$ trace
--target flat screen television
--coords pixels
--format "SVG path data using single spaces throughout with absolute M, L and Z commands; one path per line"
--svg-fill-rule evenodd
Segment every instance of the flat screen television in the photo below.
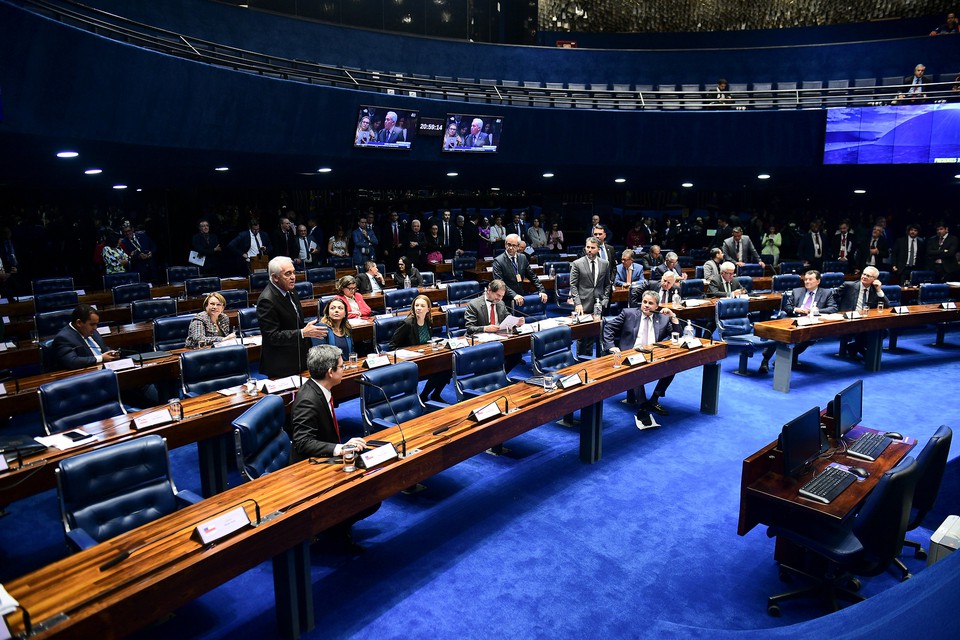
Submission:
M 503 122 L 503 117 L 471 114 L 448 114 L 442 140 L 442 151 L 452 153 L 496 153 L 500 145 Z
M 834 430 L 833 437 L 838 440 L 845 434 L 860 423 L 862 415 L 863 381 L 858 380 L 836 394 L 830 408 L 830 413 L 834 421 Z
M 399 149 L 409 150 L 412 146 L 417 129 L 418 112 L 405 109 L 364 105 L 359 108 L 355 123 L 354 142 L 354 148 Z
M 820 407 L 814 407 L 783 425 L 780 438 L 780 447 L 782 452 L 784 464 L 784 475 L 794 477 L 802 475 L 810 464 L 826 449 L 821 437 L 820 420 Z
M 826 110 L 826 127 L 824 141 L 823 164 L 899 164 L 960 163 L 960 103 L 835 108 Z

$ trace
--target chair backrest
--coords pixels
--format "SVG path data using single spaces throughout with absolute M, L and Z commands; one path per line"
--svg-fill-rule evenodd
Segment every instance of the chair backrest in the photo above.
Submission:
M 103 277 L 103 290 L 111 290 L 115 287 L 127 284 L 140 283 L 140 276 L 139 272 L 133 271 L 125 272 L 110 274 L 105 274 Z
M 704 280 L 701 278 L 690 278 L 680 282 L 680 293 L 681 299 L 685 300 L 691 298 L 703 298 L 705 294 L 704 291 Z
M 254 272 L 249 275 L 249 286 L 251 291 L 258 291 L 264 289 L 270 282 L 269 274 L 265 271 L 263 272 Z
M 306 281 L 301 282 L 296 282 L 293 289 L 301 300 L 311 299 L 314 298 L 314 294 L 313 283 Z
M 749 293 L 753 291 L 753 277 L 748 275 L 738 275 L 737 279 L 742 287 Z
M 576 361 L 572 352 L 572 332 L 569 326 L 559 326 L 532 334 L 531 364 L 535 373 L 539 375 L 550 372 L 575 364 Z
M 170 475 L 166 444 L 160 435 L 147 435 L 61 460 L 56 472 L 62 520 L 66 531 L 83 530 L 99 543 L 176 511 L 177 507 L 176 490 Z
M 39 313 L 35 315 L 35 322 L 37 334 L 37 338 L 41 340 L 55 335 L 68 324 L 71 323 L 72 309 L 64 309 L 62 310 Z
M 452 282 L 447 285 L 447 301 L 451 304 L 459 304 L 479 295 L 483 289 L 482 285 L 478 281 L 472 280 L 467 281 Z
M 63 291 L 59 292 L 42 294 L 34 296 L 34 308 L 37 313 L 68 309 L 74 309 L 79 303 L 79 295 L 74 291 Z
M 45 340 L 40 340 L 38 344 L 40 359 L 41 373 L 47 373 L 55 371 L 58 365 L 53 348 L 53 339 L 47 339 Z
M 164 351 L 174 349 L 183 348 L 187 337 L 189 325 L 194 316 L 192 315 L 179 316 L 159 318 L 153 318 L 153 325 L 154 349 L 158 351 Z
M 186 351 L 180 354 L 181 382 L 182 392 L 185 397 L 194 397 L 210 392 L 242 384 L 249 378 L 248 360 L 246 348 L 241 345 L 229 345 L 229 346 Z
M 240 333 L 242 337 L 246 337 L 260 335 L 261 331 L 259 325 L 259 320 L 256 307 L 247 307 L 238 310 L 238 322 L 240 329 Z
M 336 269 L 344 269 L 349 268 L 353 266 L 352 260 L 350 257 L 332 256 L 328 260 L 329 266 L 330 266 Z
M 882 285 L 881 287 L 887 300 L 889 305 L 895 306 L 900 305 L 902 296 L 902 288 L 898 285 Z
M 941 425 L 936 432 L 928 441 L 916 459 L 918 470 L 918 476 L 912 502 L 912 511 L 908 529 L 914 529 L 920 525 L 935 503 L 939 492 L 947 461 L 952 439 L 952 431 L 947 425 Z
M 763 277 L 765 269 L 758 264 L 748 263 L 749 264 L 744 264 L 737 269 L 737 276 Z
M 244 478 L 251 480 L 284 467 L 289 463 L 292 450 L 291 440 L 284 430 L 286 415 L 283 399 L 276 395 L 266 395 L 232 422 L 234 429 L 235 453 L 238 470 Z
M 830 272 L 822 273 L 820 286 L 821 288 L 832 289 L 839 287 L 843 284 L 845 278 L 843 273 L 834 271 L 835 272 Z
M 911 272 L 910 279 L 915 286 L 923 283 L 932 283 L 935 279 L 935 272 L 926 270 L 916 270 Z
M 456 277 L 462 278 L 464 270 L 474 270 L 476 267 L 476 257 L 458 256 L 453 259 L 453 264 L 452 269 Z
M 861 575 L 875 575 L 880 573 L 899 555 L 909 521 L 912 501 L 918 476 L 918 466 L 913 457 L 906 457 L 895 468 L 885 472 L 859 512 L 853 524 L 853 533 L 863 546 L 862 560 L 857 568 L 857 573 Z
M 226 309 L 236 310 L 245 308 L 249 306 L 249 292 L 245 289 L 227 289 L 218 291 L 224 298 L 226 302 Z
M 453 338 L 462 336 L 466 333 L 465 320 L 465 316 L 466 306 L 460 306 L 447 309 L 446 314 L 446 330 L 449 338 Z
M 374 316 L 374 339 L 376 348 L 378 353 L 382 353 L 388 351 L 391 339 L 397 328 L 404 320 L 406 316 Z
M 566 261 L 550 261 L 548 262 L 543 262 L 544 273 L 548 275 L 552 267 L 557 275 L 566 273 L 569 274 L 571 267 L 571 263 Z
M 185 290 L 187 296 L 199 296 L 204 294 L 218 291 L 222 288 L 220 279 L 216 277 L 204 277 L 200 278 L 192 278 L 185 280 L 184 284 Z
M 506 376 L 504 368 L 504 348 L 502 342 L 489 342 L 458 349 L 453 352 L 454 376 L 454 384 L 458 400 L 462 400 L 466 397 L 476 396 L 507 387 L 510 383 Z
M 790 291 L 795 288 L 801 287 L 803 285 L 801 276 L 794 274 L 778 274 L 773 276 L 772 281 L 772 290 L 775 292 L 781 292 Z
M 838 272 L 845 273 L 850 265 L 849 261 L 835 260 L 824 260 L 822 266 L 821 272 Z
M 423 286 L 428 287 L 435 286 L 436 282 L 436 277 L 434 272 L 420 271 L 423 282 Z
M 366 432 L 370 432 L 373 427 L 373 420 L 380 419 L 393 423 L 395 411 L 397 421 L 403 422 L 419 417 L 427 411 L 421 402 L 417 390 L 419 375 L 418 366 L 412 362 L 401 362 L 396 364 L 369 370 L 361 374 L 361 378 L 380 387 L 389 399 L 393 409 L 392 411 L 380 390 L 372 387 L 364 387 L 361 393 L 361 414 Z
M 890 279 L 890 271 L 878 271 L 877 280 L 884 284 L 889 283 Z
M 306 281 L 312 283 L 318 283 L 332 281 L 336 280 L 336 269 L 328 266 L 329 267 L 319 267 L 311 268 L 306 270 Z
M 409 309 L 413 301 L 419 293 L 419 289 L 414 287 L 409 288 L 399 289 L 384 294 L 384 302 L 386 307 L 390 307 L 396 311 Z
M 523 296 L 524 304 L 519 307 L 511 304 L 511 312 L 516 311 L 516 315 L 524 314 L 525 322 L 535 322 L 546 318 L 546 304 L 541 301 L 538 293 Z
M 804 264 L 800 261 L 782 261 L 779 265 L 781 275 L 782 274 L 791 274 L 789 273 L 798 274 L 804 270 Z
M 949 291 L 949 285 L 942 283 L 924 283 L 920 285 L 918 300 L 918 304 L 931 304 L 944 302 L 950 300 Z
M 173 314 L 177 313 L 177 304 L 175 299 L 170 298 L 166 299 L 159 299 L 137 300 L 131 302 L 131 318 L 133 323 L 145 322 L 161 316 Z
M 564 295 L 569 294 L 570 282 L 569 284 L 570 276 L 569 272 L 565 273 L 558 273 L 555 280 L 555 290 L 558 295 L 562 293 Z
M 112 288 L 113 304 L 116 305 L 127 304 L 135 300 L 145 300 L 151 298 L 151 286 L 147 283 L 133 283 L 118 285 Z
M 72 429 L 82 425 L 125 414 L 126 410 L 121 403 L 116 373 L 109 369 L 102 370 L 54 381 L 41 385 L 38 390 L 39 394 L 42 423 L 47 434 L 53 434 Z
M 696 266 L 695 267 L 695 278 L 700 279 L 705 279 L 704 276 L 705 276 L 704 269 L 703 265 L 698 265 Z
M 753 327 L 748 317 L 749 309 L 749 300 L 742 298 L 730 298 L 718 299 L 716 307 L 716 321 L 720 339 L 724 340 L 728 337 L 752 334 Z
M 175 266 L 167 267 L 167 282 L 172 285 L 183 284 L 187 279 L 199 277 L 199 267 L 191 265 L 187 265 L 185 266 Z M 219 285 L 216 289 L 220 289 Z
M 75 289 L 74 282 L 72 277 L 60 277 L 56 278 L 51 278 L 37 279 L 32 281 L 32 286 L 33 296 L 49 293 L 53 293 L 65 291 L 71 291 Z

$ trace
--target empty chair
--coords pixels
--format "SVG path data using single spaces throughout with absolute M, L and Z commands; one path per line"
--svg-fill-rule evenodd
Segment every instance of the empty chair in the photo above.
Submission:
M 570 276 L 569 272 L 563 273 L 558 272 L 556 276 L 554 289 L 555 297 L 554 302 L 558 308 L 564 311 L 572 312 L 575 307 L 570 300 Z
M 121 285 L 139 283 L 140 281 L 140 274 L 137 272 L 131 271 L 133 272 L 126 272 L 110 274 L 105 274 L 103 277 L 103 289 L 106 291 L 112 290 L 113 288 Z
M 740 349 L 739 369 L 735 372 L 742 375 L 748 375 L 747 360 L 757 352 L 775 344 L 773 340 L 763 339 L 753 334 L 753 325 L 749 318 L 749 301 L 745 298 L 726 298 L 717 300 L 715 312 L 715 317 L 720 339 L 727 342 L 728 346 Z
M 704 279 L 704 267 L 701 265 L 696 265 L 695 268 L 695 278 L 700 279 Z
M 778 274 L 773 276 L 772 281 L 772 290 L 775 292 L 784 292 L 791 291 L 796 288 L 803 286 L 802 277 L 796 274 Z
M 168 316 L 177 312 L 177 304 L 175 299 L 169 298 L 137 300 L 131 302 L 131 319 L 133 323 L 145 322 L 161 316 Z
M 313 283 L 307 281 L 302 282 L 296 282 L 294 285 L 294 290 L 301 300 L 312 299 L 314 296 Z
M 218 291 L 222 288 L 220 279 L 216 277 L 205 277 L 201 278 L 195 278 L 187 279 L 184 284 L 186 295 L 192 297 Z
M 59 277 L 57 278 L 51 278 L 37 279 L 32 281 L 32 290 L 34 296 L 44 294 L 75 290 L 73 277 Z
M 67 309 L 74 309 L 79 303 L 79 295 L 74 291 L 63 291 L 59 292 L 41 294 L 34 296 L 34 309 L 38 313 Z
M 777 82 L 776 105 L 778 109 L 792 109 L 797 108 L 798 104 L 797 82 Z
M 259 336 L 261 332 L 256 307 L 247 307 L 238 310 L 238 321 L 239 333 L 241 337 Z
M 841 286 L 844 282 L 845 278 L 843 272 L 826 272 L 821 275 L 821 281 L 820 286 L 824 288 L 833 289 Z
M 741 285 L 748 294 L 753 292 L 753 277 L 749 275 L 738 275 L 737 278 Z
M 571 95 L 573 99 L 574 108 L 583 108 L 590 109 L 594 107 L 593 96 L 590 92 L 587 85 L 583 83 L 568 83 L 567 88 L 571 91 Z
M 823 105 L 822 91 L 823 86 L 823 82 L 819 80 L 814 81 L 804 81 L 801 83 L 800 104 L 800 108 L 805 109 L 820 109 Z
M 59 363 L 56 359 L 53 347 L 53 339 L 47 339 L 38 341 L 40 360 L 41 373 L 48 373 L 57 370 Z
M 424 287 L 432 287 L 436 285 L 436 277 L 434 272 L 421 271 L 420 272 Z
M 199 277 L 199 267 L 191 265 L 189 266 L 172 266 L 167 268 L 167 283 L 173 285 L 183 284 L 187 279 Z M 216 289 L 220 289 L 219 285 Z
M 389 351 L 389 345 L 392 337 L 397 328 L 404 320 L 404 316 L 374 316 L 374 341 L 378 353 L 383 353 Z
M 459 304 L 467 301 L 480 295 L 483 290 L 483 286 L 476 280 L 467 280 L 469 281 L 452 282 L 447 285 L 447 302 L 450 304 Z
M 284 467 L 289 463 L 292 449 L 291 441 L 284 428 L 286 420 L 286 413 L 283 399 L 276 395 L 266 395 L 232 422 L 234 433 L 235 454 L 238 470 L 243 478 L 251 480 Z
M 112 288 L 113 305 L 129 304 L 135 300 L 143 300 L 150 299 L 151 295 L 151 288 L 149 284 L 145 283 L 134 283 L 118 285 Z
M 411 287 L 388 292 L 384 294 L 384 301 L 385 307 L 389 307 L 397 311 L 409 309 L 414 300 L 419 294 L 419 289 Z
M 454 384 L 458 401 L 482 395 L 508 386 L 510 382 L 506 375 L 504 368 L 504 348 L 502 342 L 488 342 L 458 349 L 453 352 Z
M 164 351 L 183 348 L 187 337 L 190 322 L 194 316 L 192 315 L 181 315 L 183 316 L 165 317 L 158 317 L 153 319 L 153 343 L 155 351 Z
M 331 256 L 328 260 L 328 265 L 336 269 L 347 269 L 353 267 L 352 258 L 347 256 Z
M 464 278 L 464 270 L 476 270 L 476 258 L 458 256 L 453 259 L 453 265 L 452 267 L 454 278 L 460 280 Z
M 226 289 L 217 292 L 225 299 L 226 304 L 225 309 L 236 310 L 245 308 L 249 306 L 249 292 L 245 289 Z
M 853 96 L 853 102 L 857 104 L 864 104 L 873 101 L 874 95 L 877 85 L 877 78 L 858 78 L 854 80 L 854 88 L 852 92 Z
M 773 84 L 765 81 L 761 83 L 753 83 L 753 91 L 751 99 L 751 104 L 754 109 L 772 109 L 774 106 L 774 99 L 772 90 Z
M 704 280 L 701 278 L 690 278 L 680 282 L 680 295 L 683 300 L 694 298 L 704 298 L 705 294 L 704 289 Z
M 531 363 L 533 371 L 538 375 L 555 371 L 575 364 L 579 361 L 572 352 L 572 332 L 569 326 L 560 326 L 531 334 L 532 345 L 531 350 Z
M 101 370 L 50 382 L 39 386 L 41 418 L 45 432 L 49 435 L 73 429 L 83 425 L 126 414 L 127 410 L 121 402 L 116 373 L 109 369 Z
M 824 260 L 821 271 L 825 273 L 828 272 L 840 272 L 845 274 L 848 270 L 850 266 L 849 261 L 835 260 Z
M 250 377 L 246 347 L 239 345 L 229 345 L 222 347 L 185 351 L 180 354 L 181 388 L 183 397 L 194 397 L 222 389 L 244 384 Z
M 336 280 L 336 269 L 328 266 L 329 267 L 319 267 L 308 269 L 306 271 L 306 280 L 311 283 L 315 283 L 330 282 Z
M 787 274 L 791 273 L 795 274 L 802 274 L 804 270 L 804 266 L 803 262 L 797 261 L 781 261 L 779 264 L 780 274 Z
M 255 272 L 248 275 L 250 291 L 259 291 L 265 288 L 270 282 L 269 274 L 266 272 Z
M 847 106 L 850 101 L 848 90 L 849 86 L 849 79 L 840 79 L 838 80 L 830 80 L 827 84 L 826 98 L 824 101 L 824 105 L 829 108 L 832 107 L 840 107 Z
M 684 109 L 693 110 L 697 110 L 702 109 L 704 103 L 700 84 L 681 84 L 681 94 L 682 105 Z
M 418 418 L 431 410 L 448 406 L 434 401 L 422 402 L 417 389 L 419 374 L 418 366 L 412 362 L 402 362 L 366 371 L 361 374 L 362 379 L 375 385 L 380 388 L 363 387 L 361 394 L 361 416 L 365 434 L 395 426 L 397 420 L 401 423 Z
M 922 283 L 919 289 L 918 304 L 939 304 L 952 301 L 949 290 L 949 285 L 942 283 Z M 939 322 L 935 325 L 937 332 L 935 346 L 942 346 L 944 339 L 946 329 L 960 325 L 960 322 Z
M 763 277 L 764 273 L 764 267 L 761 267 L 759 264 L 750 263 L 744 264 L 738 267 L 737 272 L 737 276 Z
M 448 338 L 454 338 L 463 336 L 466 332 L 465 321 L 465 316 L 466 306 L 447 308 L 446 315 L 446 330 Z
M 920 285 L 924 283 L 932 283 L 936 280 L 936 275 L 934 271 L 924 270 L 914 270 L 910 276 L 910 280 L 913 285 Z
M 546 318 L 546 304 L 542 302 L 538 293 L 523 295 L 523 306 L 518 306 L 514 303 L 510 304 L 511 313 L 523 317 L 526 322 L 536 322 Z
M 571 263 L 566 261 L 543 261 L 544 274 L 549 274 L 552 268 L 555 274 L 569 273 L 571 268 Z
M 73 309 L 65 309 L 61 310 L 53 311 L 35 314 L 35 322 L 37 337 L 40 340 L 54 336 L 62 329 L 71 322 L 71 318 Z
M 202 498 L 188 491 L 177 491 L 170 474 L 166 442 L 160 435 L 148 435 L 61 460 L 56 471 L 61 516 L 69 545 L 76 550 L 83 550 L 147 523 L 175 512 L 179 507 L 197 503 Z

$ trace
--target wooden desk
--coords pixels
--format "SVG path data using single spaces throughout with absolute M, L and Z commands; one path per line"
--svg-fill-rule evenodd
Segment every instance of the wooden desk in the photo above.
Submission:
M 932 324 L 960 319 L 960 310 L 945 310 L 936 305 L 910 305 L 908 314 L 895 314 L 888 308 L 881 312 L 872 309 L 864 313 L 862 318 L 853 320 L 824 321 L 817 324 L 795 328 L 793 318 L 754 323 L 754 335 L 777 341 L 776 352 L 777 357 L 773 383 L 774 390 L 789 393 L 792 366 L 792 353 L 797 344 L 812 340 L 866 333 L 867 353 L 865 359 L 866 371 L 879 371 L 882 349 L 882 331 L 925 324 Z
M 701 321 L 714 319 L 717 299 L 701 298 L 702 305 L 687 307 L 682 304 L 676 305 L 671 303 L 663 306 L 672 309 L 681 320 Z M 780 309 L 782 297 L 780 293 L 752 294 L 749 299 L 749 311 L 775 311 Z M 611 295 L 611 302 L 628 303 L 629 290 L 625 287 L 615 287 Z

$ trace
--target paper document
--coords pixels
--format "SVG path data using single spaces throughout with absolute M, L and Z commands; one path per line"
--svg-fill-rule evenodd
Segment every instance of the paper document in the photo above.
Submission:
M 501 330 L 508 330 L 524 322 L 524 319 L 519 316 L 509 315 L 500 323 L 499 328 Z

